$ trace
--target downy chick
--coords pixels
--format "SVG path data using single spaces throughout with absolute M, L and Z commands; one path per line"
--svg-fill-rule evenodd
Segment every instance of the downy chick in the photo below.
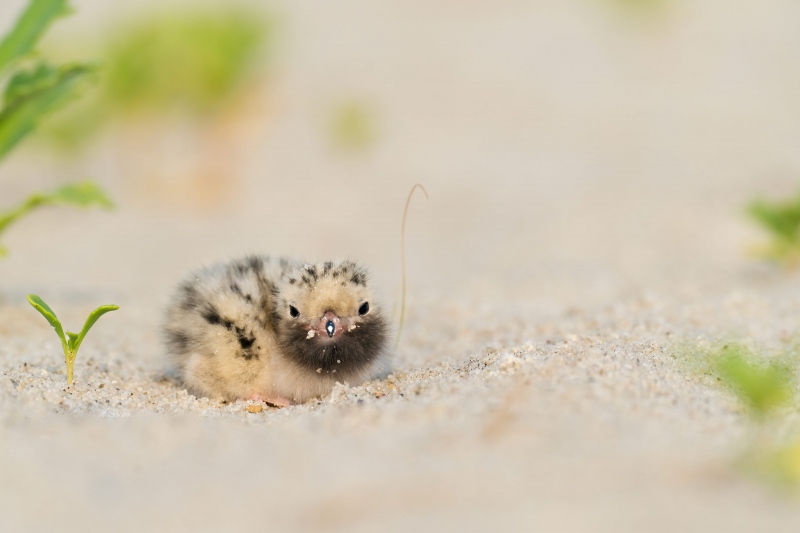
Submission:
M 352 261 L 310 263 L 262 256 L 249 256 L 242 259 L 200 270 L 183 282 L 168 309 L 165 330 L 168 348 L 183 382 L 192 394 L 228 400 L 251 399 L 281 406 L 302 402 L 328 393 L 337 381 L 355 383 L 371 378 L 384 367 L 389 326 L 370 289 L 367 269 Z

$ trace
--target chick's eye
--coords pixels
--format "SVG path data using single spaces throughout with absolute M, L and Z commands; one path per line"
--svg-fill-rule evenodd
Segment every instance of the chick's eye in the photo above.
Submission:
M 359 315 L 364 315 L 368 313 L 369 311 L 369 303 L 365 301 L 360 307 L 358 311 Z
M 297 308 L 293 306 L 289 306 L 289 313 L 292 318 L 297 318 L 299 315 L 300 314 Z

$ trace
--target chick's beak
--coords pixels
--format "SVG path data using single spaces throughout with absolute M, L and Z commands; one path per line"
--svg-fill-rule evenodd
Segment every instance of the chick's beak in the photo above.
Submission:
M 332 311 L 327 311 L 320 319 L 316 328 L 319 335 L 327 335 L 328 338 L 332 338 L 337 337 L 342 334 L 344 328 L 339 317 Z

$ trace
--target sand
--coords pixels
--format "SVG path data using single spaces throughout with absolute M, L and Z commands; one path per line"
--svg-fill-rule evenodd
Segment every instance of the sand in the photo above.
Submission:
M 50 210 L 31 217 L 3 236 L 12 255 L 0 264 L 0 525 L 2 531 L 540 531 L 544 532 L 627 531 L 798 531 L 800 502 L 736 468 L 754 427 L 736 398 L 697 371 L 704 353 L 694 347 L 733 338 L 770 350 L 795 339 L 800 321 L 800 277 L 749 258 L 747 248 L 762 238 L 741 212 L 757 194 L 793 195 L 798 168 L 797 96 L 778 97 L 800 77 L 796 60 L 778 52 L 796 46 L 791 1 L 718 10 L 675 3 L 666 17 L 640 20 L 593 4 L 468 2 L 457 9 L 445 2 L 274 4 L 288 26 L 282 58 L 263 90 L 263 107 L 236 117 L 229 132 L 240 152 L 216 154 L 231 172 L 194 183 L 196 190 L 181 201 L 136 173 L 204 155 L 155 151 L 177 135 L 195 139 L 189 128 L 152 122 L 109 132 L 78 159 L 58 158 L 33 142 L 0 167 L 3 206 L 40 187 L 92 175 L 118 200 L 114 213 Z M 425 182 L 432 199 L 415 199 L 408 224 L 408 313 L 390 376 L 365 383 L 339 384 L 329 396 L 280 410 L 190 396 L 168 371 L 159 329 L 173 286 L 191 268 L 251 251 L 312 258 L 353 257 L 368 263 L 388 310 L 399 301 L 399 221 L 407 192 L 415 181 Z M 342 152 L 329 144 L 324 126 L 330 107 L 355 96 L 378 108 L 380 136 L 366 152 Z M 98 321 L 78 355 L 75 386 L 67 388 L 60 346 L 46 323 L 24 300 L 29 291 L 41 295 L 73 330 L 97 304 L 115 303 L 122 308 Z M 77 2 L 76 27 L 91 27 L 107 8 L 89 0 Z M 176 172 L 193 177 L 202 162 Z

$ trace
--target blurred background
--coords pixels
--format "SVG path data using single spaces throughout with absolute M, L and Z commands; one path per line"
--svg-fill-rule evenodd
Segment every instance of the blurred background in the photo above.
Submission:
M 163 298 L 186 269 L 251 251 L 319 258 L 351 256 L 370 264 L 390 303 L 398 298 L 400 221 L 405 197 L 414 182 L 426 184 L 432 200 L 413 203 L 408 224 L 408 261 L 411 298 L 436 290 L 467 299 L 478 286 L 495 295 L 499 312 L 514 312 L 516 302 L 536 300 L 544 311 L 605 302 L 632 288 L 667 279 L 693 282 L 701 265 L 704 285 L 748 264 L 746 249 L 759 236 L 742 212 L 755 195 L 794 195 L 800 168 L 800 61 L 800 5 L 789 0 L 748 1 L 740 0 L 402 1 L 339 0 L 332 2 L 73 0 L 74 14 L 55 23 L 42 42 L 42 54 L 60 62 L 89 61 L 99 66 L 96 78 L 80 99 L 49 120 L 0 167 L 0 200 L 11 206 L 33 191 L 88 177 L 102 185 L 118 206 L 114 212 L 55 209 L 29 216 L 3 237 L 12 255 L 0 265 L 5 291 L 101 291 Z M 5 0 L 0 8 L 0 32 L 10 27 L 26 2 Z
M 117 205 L 113 211 L 51 207 L 29 215 L 1 235 L 9 254 L 0 264 L 0 478 L 9 479 L 0 515 L 40 526 L 39 517 L 80 527 L 100 516 L 119 531 L 148 531 L 147 522 L 222 531 L 229 523 L 334 525 L 344 531 L 413 530 L 457 518 L 462 530 L 518 530 L 522 518 L 547 530 L 670 531 L 798 531 L 797 506 L 744 480 L 729 467 L 748 431 L 743 406 L 680 360 L 680 343 L 740 338 L 773 348 L 797 336 L 799 275 L 752 258 L 749 250 L 767 237 L 745 214 L 754 198 L 795 198 L 800 176 L 800 4 L 795 0 L 113 0 L 72 0 L 73 14 L 54 23 L 40 44 L 41 55 L 58 64 L 89 61 L 97 68 L 78 99 L 44 122 L 0 164 L 0 212 L 36 192 L 91 178 Z M 194 398 L 163 376 L 162 311 L 179 279 L 192 268 L 252 252 L 320 259 L 350 257 L 367 263 L 390 311 L 400 299 L 400 224 L 407 194 L 416 181 L 425 185 L 431 198 L 414 197 L 407 224 L 408 305 L 405 332 L 394 359 L 396 380 L 338 389 L 322 401 L 250 416 L 240 406 Z M 77 361 L 78 392 L 64 391 L 57 341 L 24 299 L 30 291 L 41 295 L 71 326 L 102 302 L 122 307 L 96 327 Z M 0 0 L 0 36 L 8 32 L 27 1 Z M 705 356 L 693 345 L 685 350 L 696 365 Z M 800 206 L 794 243 L 800 253 Z

